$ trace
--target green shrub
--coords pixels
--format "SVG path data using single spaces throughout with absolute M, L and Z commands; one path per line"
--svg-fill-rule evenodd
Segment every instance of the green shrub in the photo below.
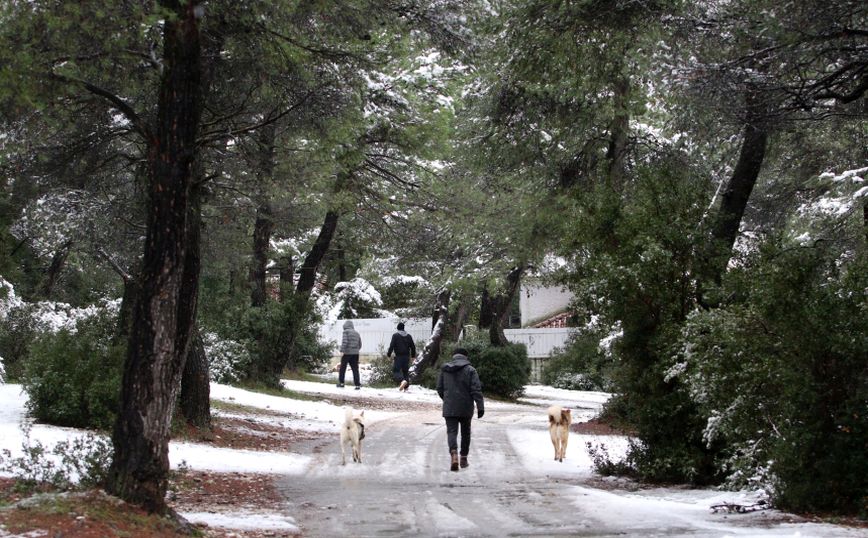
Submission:
M 37 419 L 54 425 L 108 430 L 113 426 L 118 405 L 125 350 L 125 345 L 113 345 L 111 341 L 115 327 L 114 317 L 104 314 L 79 322 L 76 332 L 64 329 L 56 333 L 45 333 L 31 344 L 22 381 L 23 387 L 28 394 L 28 406 L 31 414 Z
M 795 249 L 768 244 L 750 267 L 731 272 L 725 285 L 727 293 L 741 299 L 736 303 L 692 316 L 682 332 L 682 346 L 668 375 L 680 379 L 705 416 L 704 441 L 725 443 L 717 464 L 733 487 L 760 486 L 769 490 L 777 507 L 798 511 L 834 511 L 865 514 L 868 497 L 868 310 L 864 296 L 868 283 L 868 260 L 864 258 L 845 261 L 821 248 Z
M 531 364 L 527 356 L 526 347 L 522 344 L 514 344 L 503 347 L 493 347 L 483 335 L 478 335 L 456 343 L 442 344 L 440 356 L 434 365 L 423 373 L 419 380 L 419 384 L 428 388 L 435 389 L 441 366 L 452 359 L 452 352 L 457 346 L 467 350 L 470 362 L 478 372 L 484 394 L 511 399 L 519 398 L 530 378 Z
M 613 389 L 612 371 L 613 367 L 612 360 L 600 347 L 601 334 L 596 331 L 583 330 L 572 337 L 564 348 L 545 362 L 541 379 L 543 383 L 558 388 L 576 390 L 609 391 Z
M 396 385 L 393 376 L 393 359 L 385 356 L 382 352 L 376 356 L 371 362 L 371 372 L 368 381 L 369 385 L 377 387 L 391 387 Z
M 14 382 L 19 381 L 23 373 L 31 342 L 35 339 L 38 332 L 33 316 L 34 307 L 29 305 L 10 309 L 5 318 L 0 325 L 0 354 L 3 358 L 5 365 L 7 382 Z
M 269 301 L 265 306 L 256 308 L 245 307 L 234 313 L 241 321 L 225 327 L 229 337 L 245 344 L 250 353 L 250 360 L 244 377 L 250 381 L 261 382 L 274 387 L 279 385 L 280 376 L 285 369 L 314 371 L 320 368 L 331 356 L 331 347 L 318 341 L 317 325 L 318 321 L 315 313 L 305 298 L 293 297 L 281 303 Z
M 531 369 L 531 364 L 528 358 L 526 347 L 522 344 L 513 344 L 502 347 L 494 347 L 481 335 L 467 339 L 455 344 L 444 346 L 434 372 L 433 381 L 435 387 L 440 366 L 452 359 L 452 352 L 455 347 L 462 347 L 468 351 L 470 362 L 478 372 L 484 393 L 488 395 L 495 395 L 510 399 L 518 398 L 523 393 L 524 387 L 529 381 Z

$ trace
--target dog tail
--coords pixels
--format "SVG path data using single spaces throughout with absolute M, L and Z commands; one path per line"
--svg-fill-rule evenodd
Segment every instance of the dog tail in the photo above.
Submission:
M 350 423 L 353 419 L 353 412 L 352 408 L 348 407 L 346 408 L 345 409 L 345 424 L 346 424 Z
M 550 406 L 547 411 L 548 411 L 548 417 L 550 424 L 557 424 L 561 422 L 561 418 L 562 408 L 557 406 Z

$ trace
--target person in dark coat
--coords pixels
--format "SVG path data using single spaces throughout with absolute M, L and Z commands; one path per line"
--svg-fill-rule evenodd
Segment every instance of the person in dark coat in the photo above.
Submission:
M 339 372 L 339 378 L 337 386 L 343 388 L 347 365 L 349 364 L 352 370 L 356 390 L 360 390 L 359 359 L 359 355 L 361 347 L 361 339 L 359 334 L 354 328 L 352 321 L 348 320 L 344 324 L 340 351 L 342 355 Z
M 405 326 L 403 322 L 397 323 L 397 331 L 392 336 L 386 355 L 388 358 L 394 351 L 393 376 L 396 382 L 400 380 L 399 390 L 406 391 L 409 387 L 409 373 L 410 359 L 416 357 L 416 348 L 412 336 L 405 331 Z
M 453 351 L 452 361 L 442 365 L 437 384 L 437 392 L 443 401 L 442 408 L 442 415 L 445 419 L 447 428 L 447 441 L 451 458 L 451 471 L 459 471 L 459 464 L 463 468 L 468 466 L 467 458 L 471 439 L 471 422 L 474 411 L 474 402 L 476 407 L 477 417 L 481 418 L 484 414 L 484 402 L 481 383 L 477 372 L 474 367 L 470 364 L 467 351 L 462 348 L 458 348 Z M 460 463 L 458 448 L 458 435 L 459 427 L 461 432 L 460 455 Z

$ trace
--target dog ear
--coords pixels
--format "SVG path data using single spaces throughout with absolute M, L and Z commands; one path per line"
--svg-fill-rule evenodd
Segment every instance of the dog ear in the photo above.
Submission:
M 364 411 L 362 410 L 359 414 L 360 417 L 364 417 Z

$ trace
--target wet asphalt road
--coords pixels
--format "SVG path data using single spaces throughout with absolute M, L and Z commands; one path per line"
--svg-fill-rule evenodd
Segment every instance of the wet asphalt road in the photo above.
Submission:
M 416 410 L 367 425 L 363 449 L 363 463 L 341 466 L 337 432 L 332 441 L 313 441 L 307 447 L 314 457 L 304 475 L 285 477 L 277 485 L 286 499 L 286 509 L 302 529 L 305 537 L 454 537 L 559 536 L 594 537 L 682 537 L 686 538 L 794 536 L 803 537 L 868 537 L 868 530 L 829 526 L 806 527 L 789 525 L 790 518 L 773 511 L 732 516 L 712 514 L 703 500 L 714 493 L 675 489 L 639 492 L 601 490 L 590 473 L 577 473 L 575 461 L 562 464 L 574 466 L 571 472 L 545 472 L 525 467 L 510 440 L 509 428 L 533 430 L 530 435 L 549 439 L 543 409 L 530 406 L 517 406 L 499 410 L 489 409 L 482 420 L 474 419 L 468 469 L 450 472 L 444 421 L 435 410 Z

